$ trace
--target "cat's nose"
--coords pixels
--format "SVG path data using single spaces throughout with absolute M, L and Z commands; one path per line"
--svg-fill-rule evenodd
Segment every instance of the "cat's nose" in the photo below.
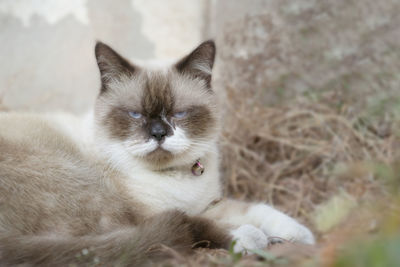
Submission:
M 158 141 L 162 141 L 166 135 L 167 133 L 167 131 L 165 127 L 162 123 L 158 122 L 154 122 L 151 126 L 151 128 L 150 133 L 152 137 Z

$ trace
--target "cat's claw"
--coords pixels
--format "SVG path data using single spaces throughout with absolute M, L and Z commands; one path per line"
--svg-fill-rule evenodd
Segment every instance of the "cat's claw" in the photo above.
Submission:
M 231 239 L 236 240 L 235 246 L 234 244 L 233 251 L 236 253 L 242 252 L 251 254 L 251 250 L 262 249 L 267 247 L 269 242 L 268 237 L 261 230 L 256 227 L 252 225 L 247 224 L 239 227 L 231 232 L 233 238 Z

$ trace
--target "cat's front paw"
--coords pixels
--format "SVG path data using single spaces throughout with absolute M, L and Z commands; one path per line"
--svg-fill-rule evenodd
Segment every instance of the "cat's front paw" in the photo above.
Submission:
M 254 220 L 260 222 L 260 229 L 268 236 L 272 238 L 281 238 L 293 242 L 298 242 L 308 244 L 314 244 L 315 242 L 314 236 L 310 230 L 289 216 L 267 205 L 263 204 L 260 204 L 253 207 L 249 212 L 249 216 Z
M 276 238 L 276 240 L 282 239 L 287 240 L 293 242 L 298 242 L 306 244 L 315 244 L 315 238 L 310 230 L 293 219 L 289 218 L 288 220 L 284 219 L 279 226 L 273 227 L 276 229 L 272 229 L 271 225 L 265 224 L 262 225 L 261 228 L 265 233 L 270 233 L 270 239 L 273 240 Z
M 252 225 L 247 224 L 239 227 L 231 232 L 233 237 L 232 239 L 236 241 L 235 245 L 234 245 L 233 249 L 235 253 L 242 252 L 248 253 L 250 249 L 251 250 L 260 249 L 267 247 L 269 241 L 267 236 L 261 230 L 256 227 Z

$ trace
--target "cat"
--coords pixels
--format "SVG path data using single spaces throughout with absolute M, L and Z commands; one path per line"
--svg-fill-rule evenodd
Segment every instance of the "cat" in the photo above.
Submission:
M 69 264 L 134 265 L 144 264 L 163 255 L 163 244 L 184 253 L 195 247 L 228 248 L 233 240 L 235 252 L 266 248 L 273 236 L 312 245 L 315 241 L 312 232 L 292 218 L 266 204 L 245 202 L 223 198 L 217 144 L 220 125 L 219 111 L 216 96 L 211 86 L 211 76 L 216 50 L 214 41 L 206 41 L 176 63 L 164 68 L 134 65 L 107 45 L 99 41 L 94 48 L 101 78 L 101 88 L 93 110 L 82 117 L 65 114 L 38 114 L 7 112 L 0 113 L 0 265 L 47 265 L 56 266 Z

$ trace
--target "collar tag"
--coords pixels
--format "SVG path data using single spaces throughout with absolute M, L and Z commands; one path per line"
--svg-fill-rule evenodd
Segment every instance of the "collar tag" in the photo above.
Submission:
M 204 167 L 200 162 L 200 160 L 197 160 L 192 167 L 192 174 L 196 176 L 201 176 L 204 172 L 205 168 Z

